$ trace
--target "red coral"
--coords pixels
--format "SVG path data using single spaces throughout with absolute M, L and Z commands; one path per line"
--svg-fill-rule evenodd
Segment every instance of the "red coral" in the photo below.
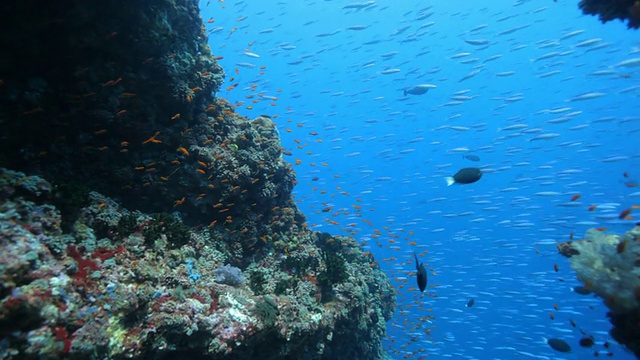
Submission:
M 207 302 L 205 298 L 201 295 L 198 293 L 194 291 L 194 292 L 188 295 L 189 297 L 197 300 L 202 304 L 206 304 Z
M 100 269 L 99 265 L 93 260 L 89 259 L 85 259 L 77 248 L 73 245 L 68 245 L 68 255 L 72 257 L 76 261 L 78 269 L 76 273 L 72 275 L 75 281 L 76 285 L 81 286 L 86 286 L 87 278 L 87 272 L 86 268 L 95 271 Z
M 72 339 L 70 335 L 64 326 L 59 326 L 52 328 L 52 330 L 56 340 L 59 341 L 63 342 L 63 349 L 61 353 L 66 354 L 70 352 L 72 343 Z
M 100 258 L 102 263 L 116 254 L 117 250 L 113 250 L 105 248 L 102 247 L 95 250 L 96 251 L 92 254 L 92 258 Z

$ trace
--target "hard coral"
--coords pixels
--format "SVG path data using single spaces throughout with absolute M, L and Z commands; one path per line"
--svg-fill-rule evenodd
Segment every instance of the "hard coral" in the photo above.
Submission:
M 253 312 L 258 315 L 258 316 L 267 327 L 273 326 L 279 313 L 278 306 L 276 302 L 272 298 L 268 296 L 263 296 L 262 301 L 258 301 L 255 305 Z

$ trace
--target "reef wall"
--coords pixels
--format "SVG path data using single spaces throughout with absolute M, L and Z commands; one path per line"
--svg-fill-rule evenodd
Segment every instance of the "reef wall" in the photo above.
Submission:
M 233 105 L 215 95 L 225 76 L 210 50 L 196 0 L 84 1 L 47 2 L 10 0 L 0 3 L 0 42 L 4 50 L 0 58 L 0 201 L 0 358 L 37 358 L 248 358 L 258 356 L 265 359 L 343 358 L 382 359 L 381 341 L 395 305 L 395 291 L 370 254 L 363 253 L 354 239 L 310 231 L 291 197 L 296 175 L 284 158 L 276 125 L 267 115 L 250 120 L 235 112 Z

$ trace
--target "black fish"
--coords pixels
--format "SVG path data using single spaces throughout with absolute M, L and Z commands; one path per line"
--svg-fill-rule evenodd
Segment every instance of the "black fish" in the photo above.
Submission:
M 585 347 L 591 347 L 594 345 L 594 341 L 592 337 L 582 337 L 579 342 L 580 346 Z
M 479 180 L 482 176 L 482 171 L 477 168 L 463 168 L 456 173 L 453 177 L 447 177 L 445 178 L 447 182 L 447 187 L 455 183 L 460 184 L 470 184 L 475 182 Z
M 467 307 L 471 307 L 473 306 L 475 302 L 473 298 L 470 298 L 467 303 L 466 306 Z
M 588 288 L 585 286 L 577 286 L 572 288 L 573 292 L 574 292 L 581 295 L 587 295 L 592 293 L 592 291 Z
M 422 263 L 419 263 L 418 259 L 416 254 L 414 252 L 415 261 L 416 259 L 417 280 L 418 286 L 421 292 L 422 292 L 426 289 L 427 283 L 427 274 L 425 269 Z
M 470 154 L 466 154 L 468 155 L 463 155 L 463 159 L 464 158 L 468 160 L 476 162 L 481 160 L 480 159 L 477 155 Z
M 569 344 L 563 340 L 555 338 L 547 339 L 547 343 L 550 347 L 559 352 L 567 352 L 571 351 L 571 348 Z

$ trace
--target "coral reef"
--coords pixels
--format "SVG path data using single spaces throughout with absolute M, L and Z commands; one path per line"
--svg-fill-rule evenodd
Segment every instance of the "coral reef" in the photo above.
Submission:
M 125 209 L 112 200 L 94 192 L 88 195 L 88 206 L 81 208 L 70 233 L 61 229 L 61 212 L 49 203 L 52 186 L 41 178 L 3 169 L 0 173 L 0 246 L 2 250 L 0 260 L 0 322 L 4 346 L 0 350 L 1 358 L 54 358 L 68 355 L 78 358 L 112 358 L 133 357 L 158 358 L 198 354 L 212 358 L 246 358 L 260 354 L 262 358 L 348 358 L 383 358 L 380 342 L 385 333 L 385 321 L 393 315 L 395 293 L 383 272 L 359 248 L 354 239 L 339 237 L 327 238 L 311 232 L 296 233 L 297 247 L 286 254 L 273 247 L 271 253 L 248 265 L 244 272 L 260 275 L 260 294 L 251 290 L 256 286 L 254 276 L 247 282 L 220 280 L 220 275 L 239 277 L 240 269 L 221 265 L 234 260 L 234 254 L 218 250 L 219 239 L 206 228 L 189 230 L 189 239 L 179 247 L 169 240 L 173 228 L 154 226 L 151 233 L 145 227 L 156 222 L 156 217 Z M 289 285 L 276 294 L 276 284 L 283 281 Z M 340 255 L 327 256 L 330 247 Z M 326 273 L 328 280 L 319 280 Z
M 60 190 L 58 207 L 65 223 L 73 223 L 78 199 L 90 189 L 115 199 L 129 208 L 151 213 L 180 212 L 181 221 L 188 225 L 209 224 L 219 233 L 231 231 L 239 234 L 240 252 L 251 253 L 261 237 L 269 237 L 288 228 L 291 218 L 301 227 L 305 218 L 296 210 L 290 195 L 295 179 L 291 166 L 284 161 L 275 123 L 265 116 L 250 120 L 236 113 L 232 105 L 214 95 L 224 80 L 224 73 L 211 52 L 196 0 L 139 1 L 134 4 L 124 1 L 95 2 L 74 0 L 63 4 L 13 0 L 0 3 L 3 48 L 9 49 L 0 64 L 0 121 L 3 127 L 0 144 L 0 166 L 46 177 Z
M 640 356 L 640 295 L 640 225 L 622 235 L 609 234 L 595 229 L 590 229 L 583 239 L 559 246 L 559 250 L 570 248 L 569 260 L 579 279 L 590 290 L 603 299 L 610 311 L 608 315 L 614 327 L 611 331 L 611 335 L 619 342 L 625 345 L 638 356 Z
M 640 1 L 634 0 L 619 0 L 615 1 L 603 0 L 580 0 L 579 6 L 585 14 L 594 15 L 598 15 L 600 20 L 604 23 L 615 19 L 619 19 L 623 21 L 628 21 L 627 26 L 631 28 L 639 29 L 640 25 Z
M 70 358 L 85 359 L 163 358 L 383 359 L 381 340 L 395 307 L 395 291 L 370 254 L 365 254 L 354 239 L 309 231 L 291 196 L 296 174 L 285 160 L 275 123 L 266 115 L 250 120 L 236 113 L 233 105 L 215 95 L 225 76 L 210 50 L 196 0 L 87 1 L 43 2 L 10 0 L 0 3 L 0 42 L 5 50 L 0 68 L 0 212 L 0 359 Z

